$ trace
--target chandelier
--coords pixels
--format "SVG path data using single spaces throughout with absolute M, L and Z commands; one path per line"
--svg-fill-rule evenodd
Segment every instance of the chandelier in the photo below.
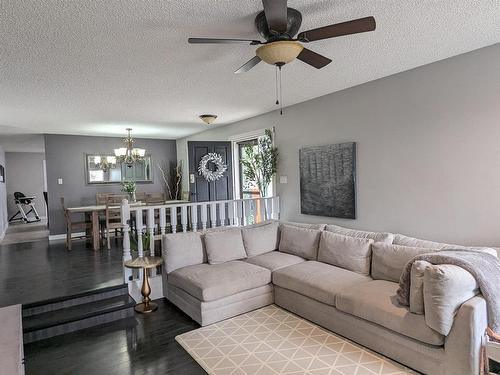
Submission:
M 144 160 L 145 150 L 140 148 L 133 148 L 134 140 L 131 136 L 131 128 L 126 128 L 128 133 L 127 137 L 123 139 L 126 147 L 122 147 L 114 150 L 115 155 L 118 161 L 125 164 L 130 168 L 135 164 L 133 163 L 141 162 Z

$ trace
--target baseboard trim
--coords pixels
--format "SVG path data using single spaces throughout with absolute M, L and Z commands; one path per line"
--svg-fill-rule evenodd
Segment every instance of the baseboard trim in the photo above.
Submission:
M 49 235 L 49 241 L 53 241 L 64 240 L 66 239 L 66 234 L 58 234 L 56 235 Z M 72 233 L 72 238 L 84 237 L 87 234 L 84 232 L 79 232 L 75 233 Z

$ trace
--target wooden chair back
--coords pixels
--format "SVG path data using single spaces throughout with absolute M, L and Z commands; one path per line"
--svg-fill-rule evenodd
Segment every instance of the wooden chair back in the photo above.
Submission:
M 145 202 L 147 197 L 147 194 L 143 192 L 136 192 L 136 201 L 141 202 Z
M 161 193 L 150 193 L 146 195 L 146 202 L 148 205 L 159 204 L 165 204 L 166 200 L 166 194 L 163 192 L 159 192 Z
M 107 203 L 107 199 L 110 195 L 114 195 L 111 193 L 96 193 L 95 198 L 96 196 L 96 204 L 99 205 L 103 205 Z

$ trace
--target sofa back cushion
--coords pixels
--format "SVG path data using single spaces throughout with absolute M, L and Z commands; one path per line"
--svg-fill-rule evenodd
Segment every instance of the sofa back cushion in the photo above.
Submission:
M 308 229 L 320 230 L 324 230 L 326 224 L 317 224 L 305 223 L 291 222 L 281 221 L 280 223 L 281 225 L 279 226 L 283 226 L 286 225 L 291 226 Z
M 247 257 L 243 242 L 242 236 L 240 228 L 232 228 L 231 230 L 208 232 L 204 234 L 205 247 L 207 253 L 208 263 L 213 264 L 218 264 L 234 260 L 243 259 Z
M 326 225 L 325 229 L 326 231 L 356 238 L 371 239 L 375 242 L 383 242 L 389 244 L 393 243 L 394 234 L 385 232 L 376 232 L 364 231 L 346 228 L 340 226 L 329 224 L 331 225 Z
M 189 232 L 185 233 L 166 234 L 163 239 L 163 248 L 162 250 L 165 264 L 166 272 L 169 273 L 177 269 L 185 267 L 204 263 L 205 259 L 205 255 L 203 245 L 201 233 Z
M 320 230 L 310 229 L 287 225 L 280 225 L 280 236 L 279 251 L 295 255 L 310 260 L 316 260 L 317 258 L 318 248 L 320 240 L 321 232 Z
M 411 247 L 391 244 L 387 244 L 380 242 L 375 242 L 372 246 L 372 278 L 374 279 L 385 280 L 395 282 L 399 282 L 403 270 L 407 263 L 417 255 L 437 251 L 434 249 L 430 249 L 419 247 Z
M 343 235 L 327 231 L 323 231 L 321 234 L 318 253 L 318 261 L 330 264 L 355 272 L 365 275 L 370 275 L 371 246 L 374 242 L 373 239 L 363 238 L 357 238 Z
M 242 234 L 244 246 L 248 257 L 252 257 L 273 251 L 278 249 L 279 239 L 279 224 L 276 222 L 268 222 L 267 224 L 245 227 L 242 228 Z
M 452 265 L 431 265 L 425 269 L 424 276 L 424 298 L 425 320 L 428 326 L 438 332 L 446 336 L 448 335 L 453 324 L 456 313 L 462 304 L 479 293 L 478 285 L 474 277 L 468 272 L 460 267 Z
M 401 234 L 395 234 L 393 244 L 411 247 L 418 247 L 432 249 L 440 249 L 447 245 L 445 244 L 432 241 L 419 239 L 417 238 L 411 237 Z

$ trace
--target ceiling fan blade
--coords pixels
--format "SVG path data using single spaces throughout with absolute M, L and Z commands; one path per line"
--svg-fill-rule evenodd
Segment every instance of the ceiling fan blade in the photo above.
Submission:
M 262 44 L 263 43 L 257 40 L 241 39 L 215 38 L 189 38 L 187 43 L 194 44 L 224 44 L 243 43 L 247 44 L 252 45 Z
M 235 74 L 237 74 L 244 73 L 248 71 L 258 64 L 261 60 L 261 58 L 257 56 L 255 56 L 243 65 L 237 70 L 236 69 Z
M 299 33 L 297 39 L 303 42 L 310 42 L 330 38 L 359 33 L 373 31 L 376 27 L 376 23 L 374 17 L 367 17 L 319 28 Z
M 320 69 L 332 62 L 332 60 L 324 56 L 310 50 L 306 48 L 305 47 L 297 57 L 300 60 L 318 69 Z
M 288 15 L 287 6 L 287 0 L 262 0 L 264 9 L 264 11 L 269 29 L 276 32 L 281 33 L 285 32 L 287 29 L 287 13 Z

